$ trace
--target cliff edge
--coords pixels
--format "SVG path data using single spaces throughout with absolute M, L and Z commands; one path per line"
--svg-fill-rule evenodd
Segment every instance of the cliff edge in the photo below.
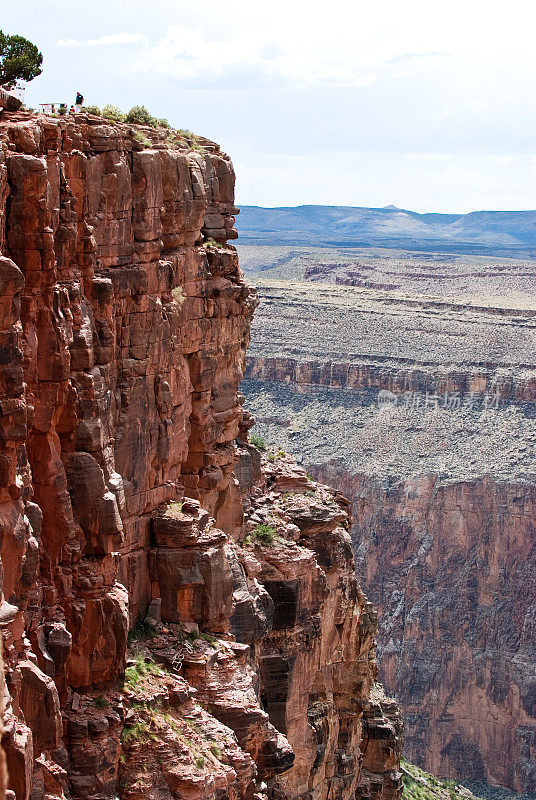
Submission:
M 256 296 L 240 274 L 236 250 L 226 242 L 234 237 L 234 172 L 229 158 L 211 141 L 180 132 L 108 124 L 98 117 L 52 118 L 5 112 L 0 125 L 0 408 L 1 625 L 4 644 L 6 688 L 3 744 L 7 762 L 10 798 L 237 798 L 397 798 L 400 792 L 400 714 L 375 683 L 375 613 L 357 585 L 349 533 L 348 503 L 338 493 L 314 483 L 286 455 L 267 461 L 247 441 L 248 420 L 238 394 Z

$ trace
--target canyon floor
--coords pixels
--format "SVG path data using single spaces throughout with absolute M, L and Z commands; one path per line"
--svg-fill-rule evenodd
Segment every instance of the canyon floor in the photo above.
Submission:
M 260 296 L 242 389 L 247 407 L 256 418 L 255 434 L 265 440 L 275 460 L 282 450 L 294 453 L 311 474 L 340 488 L 353 502 L 352 535 L 361 582 L 379 612 L 379 658 L 385 687 L 396 695 L 404 709 L 406 756 L 438 776 L 488 782 L 524 792 L 536 791 L 536 634 L 535 457 L 536 429 L 536 291 L 533 278 L 536 262 L 527 259 L 369 249 L 245 245 L 239 247 L 242 266 L 255 282 Z
M 478 302 L 479 300 L 494 303 L 498 297 L 523 308 L 535 298 L 534 276 L 536 272 L 536 261 L 525 252 L 506 256 L 479 255 L 464 253 L 418 252 L 402 249 L 388 249 L 380 247 L 316 246 L 311 244 L 295 245 L 260 245 L 239 243 L 237 247 L 242 269 L 251 277 L 333 283 L 386 291 L 398 291 Z

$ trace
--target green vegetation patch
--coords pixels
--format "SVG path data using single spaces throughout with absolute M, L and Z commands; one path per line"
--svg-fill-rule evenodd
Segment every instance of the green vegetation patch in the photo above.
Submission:
M 287 455 L 285 451 L 280 447 L 275 451 L 270 451 L 268 455 L 268 460 L 272 463 L 279 461 Z
M 153 127 L 157 127 L 157 120 L 148 110 L 144 105 L 136 105 L 129 110 L 125 116 L 125 121 L 130 124 L 139 124 Z
M 249 442 L 261 452 L 266 452 L 268 448 L 267 449 L 267 444 L 265 440 L 260 436 L 254 433 L 249 436 Z
M 208 237 L 204 242 L 205 247 L 211 250 L 217 250 L 221 252 L 227 251 L 229 248 L 225 244 L 221 242 L 217 242 L 214 238 Z
M 218 759 L 220 759 L 222 755 L 222 751 L 220 747 L 219 747 L 215 744 L 211 744 L 210 746 L 210 750 L 214 757 Z
M 31 81 L 42 73 L 43 55 L 34 44 L 22 36 L 6 34 L 0 29 L 0 85 L 9 90 L 13 87 L 18 80 Z
M 403 783 L 403 800 L 467 800 L 474 797 L 467 788 L 452 780 L 436 778 L 418 767 L 401 758 L 401 767 Z M 475 800 L 481 799 L 475 797 Z
M 264 523 L 261 523 L 254 528 L 242 541 L 242 546 L 259 545 L 268 546 L 274 544 L 278 537 L 276 529 L 269 525 Z
M 145 682 L 146 678 L 153 676 L 162 677 L 166 674 L 155 662 L 147 662 L 143 656 L 137 656 L 134 664 L 128 666 L 125 672 L 125 685 L 134 690 L 142 687 Z
M 109 120 L 113 122 L 117 122 L 121 123 L 126 121 L 126 116 L 118 107 L 108 104 L 102 110 L 102 116 Z
M 199 631 L 193 631 L 186 633 L 182 628 L 178 634 L 179 641 L 188 643 L 190 646 L 200 640 L 204 641 L 213 646 L 218 645 L 220 640 L 218 638 L 207 632 Z
M 216 644 L 218 641 L 218 639 L 212 635 L 208 633 L 200 631 L 197 635 L 197 638 L 202 640 L 212 645 Z
M 146 147 L 152 147 L 152 142 L 143 132 L 139 131 L 134 131 L 133 138 L 141 144 L 142 144 Z
M 109 702 L 108 701 L 104 696 L 105 695 L 101 694 L 94 698 L 94 703 L 95 707 L 101 709 L 105 708 L 109 706 Z
M 124 727 L 121 733 L 121 743 L 124 745 L 129 745 L 135 742 L 149 738 L 150 733 L 146 721 L 138 721 L 132 725 L 128 725 Z

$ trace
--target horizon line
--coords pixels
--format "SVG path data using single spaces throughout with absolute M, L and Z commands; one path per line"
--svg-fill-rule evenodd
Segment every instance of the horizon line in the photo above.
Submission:
M 267 206 L 251 203 L 242 203 L 236 201 L 237 208 L 257 208 L 265 210 L 281 210 L 305 208 L 332 208 L 359 209 L 379 211 L 399 211 L 418 215 L 422 216 L 431 214 L 441 216 L 466 216 L 470 214 L 486 213 L 503 214 L 511 214 L 536 213 L 536 208 L 514 209 L 495 209 L 491 208 L 475 209 L 464 212 L 432 211 L 415 211 L 411 209 L 395 206 L 390 204 L 385 206 L 346 205 L 332 204 L 327 203 L 323 204 L 312 204 L 304 203 L 295 205 Z

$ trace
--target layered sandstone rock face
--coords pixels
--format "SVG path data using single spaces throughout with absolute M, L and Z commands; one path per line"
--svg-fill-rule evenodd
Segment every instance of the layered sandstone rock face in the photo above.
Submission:
M 352 502 L 352 534 L 360 582 L 379 611 L 378 648 L 381 680 L 402 705 L 405 721 L 406 756 L 437 775 L 496 783 L 522 791 L 536 791 L 535 627 L 536 567 L 535 511 L 536 483 L 535 311 L 528 296 L 516 306 L 514 297 L 475 298 L 473 302 L 360 290 L 327 285 L 285 284 L 264 279 L 259 282 L 261 304 L 257 313 L 243 387 L 248 407 L 257 419 L 257 431 L 274 448 L 290 449 L 316 478 L 339 488 Z
M 391 692 L 395 690 L 404 710 L 407 758 L 421 761 L 425 751 L 427 767 L 435 774 L 489 781 L 524 791 L 535 787 L 534 744 L 536 734 L 534 604 L 536 488 L 532 485 L 510 484 L 489 478 L 445 484 L 432 475 L 410 478 L 391 489 L 367 476 L 343 475 L 333 464 L 318 471 L 322 477 L 333 481 L 354 500 L 354 538 L 364 585 L 372 588 L 380 617 L 382 678 Z M 497 749 L 503 754 L 499 760 L 492 756 Z
M 98 118 L 52 119 L 19 113 L 4 116 L 0 128 L 1 478 L 0 514 L 2 577 L 0 614 L 7 678 L 4 742 L 11 792 L 15 799 L 137 797 L 245 798 L 278 796 L 397 798 L 399 791 L 400 723 L 396 707 L 375 687 L 374 616 L 355 582 L 345 502 L 327 489 L 316 487 L 290 462 L 260 468 L 259 453 L 245 443 L 236 479 L 237 434 L 246 442 L 246 425 L 238 392 L 256 294 L 243 281 L 234 247 L 234 173 L 228 157 L 207 140 L 188 141 L 173 133 L 108 125 Z M 277 538 L 261 543 L 255 532 L 265 517 L 273 522 Z

